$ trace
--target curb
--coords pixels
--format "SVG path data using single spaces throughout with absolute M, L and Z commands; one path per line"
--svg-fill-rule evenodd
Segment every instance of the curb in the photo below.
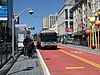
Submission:
M 37 51 L 40 62 L 42 68 L 44 73 L 44 75 L 51 75 L 48 68 L 47 67 L 39 51 L 37 50 L 39 49 L 36 49 Z
M 91 49 L 87 47 L 80 46 L 67 44 L 61 44 L 61 45 L 69 47 L 76 49 L 81 50 L 94 54 L 100 55 L 100 50 L 92 49 Z M 60 44 L 60 43 L 59 42 L 59 44 Z
M 44 75 L 51 75 L 49 69 L 48 69 L 46 64 L 43 59 L 40 53 L 36 47 L 36 43 L 35 45 L 36 51 L 38 54 L 39 59 L 41 67 L 42 67 Z

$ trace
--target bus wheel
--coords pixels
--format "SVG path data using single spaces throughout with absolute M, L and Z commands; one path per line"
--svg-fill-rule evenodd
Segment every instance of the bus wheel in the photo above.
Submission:
M 54 49 L 57 49 L 57 46 L 55 46 Z

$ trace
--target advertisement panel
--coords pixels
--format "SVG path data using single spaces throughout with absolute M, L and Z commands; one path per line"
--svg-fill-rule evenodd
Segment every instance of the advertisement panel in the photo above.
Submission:
M 7 6 L 0 6 L 0 20 L 7 20 Z
M 28 28 L 28 25 L 26 24 L 15 24 L 15 28 L 16 27 L 21 30 L 24 30 Z
M 15 24 L 15 27 L 18 28 L 18 46 L 19 48 L 24 47 L 23 42 L 24 39 L 26 35 L 26 30 L 28 27 L 28 25 L 26 24 Z
M 7 6 L 0 6 L 0 17 L 7 18 Z
M 22 41 L 23 43 L 24 38 L 24 34 L 18 34 L 18 41 Z

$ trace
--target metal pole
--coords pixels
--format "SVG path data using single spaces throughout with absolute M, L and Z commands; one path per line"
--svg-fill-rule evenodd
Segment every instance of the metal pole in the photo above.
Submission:
M 28 8 L 26 9 L 25 9 L 17 15 L 14 19 L 17 19 L 21 14 L 27 10 L 31 10 L 32 9 Z
M 28 8 L 26 9 L 25 9 L 21 12 L 15 17 L 14 18 L 13 20 L 12 18 L 12 56 L 14 60 L 14 37 L 15 33 L 14 35 L 15 25 L 14 24 L 16 23 L 14 23 L 17 18 L 24 12 L 27 10 L 31 10 L 32 9 Z
M 12 19 L 12 56 L 14 60 L 14 19 Z

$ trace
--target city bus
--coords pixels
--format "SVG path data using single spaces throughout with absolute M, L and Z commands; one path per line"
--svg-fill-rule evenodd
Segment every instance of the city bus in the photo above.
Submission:
M 51 30 L 42 30 L 37 36 L 37 47 L 42 49 L 45 48 L 53 48 L 57 49 L 57 33 L 55 31 Z

